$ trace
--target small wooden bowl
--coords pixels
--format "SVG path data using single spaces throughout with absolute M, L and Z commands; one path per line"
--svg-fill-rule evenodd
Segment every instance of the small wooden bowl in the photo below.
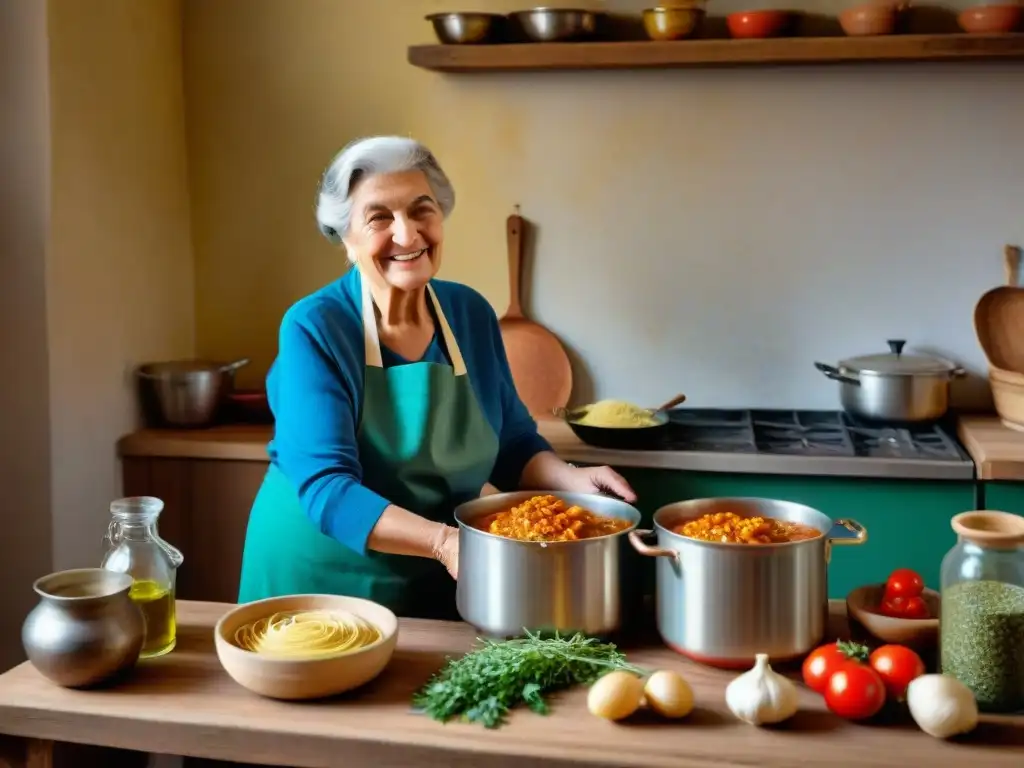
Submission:
M 877 612 L 884 593 L 884 584 L 862 586 L 850 592 L 847 598 L 847 611 L 849 616 L 861 624 L 869 634 L 886 643 L 900 644 L 919 650 L 928 650 L 937 646 L 939 629 L 940 595 L 936 591 L 926 588 L 922 595 L 928 607 L 931 618 L 923 619 L 906 619 L 889 617 Z
M 985 4 L 972 7 L 965 10 L 958 16 L 958 23 L 965 32 L 973 34 L 1003 34 L 1010 33 L 1016 30 L 1020 24 L 1023 10 L 1020 5 L 1013 3 L 1002 3 L 1000 4 Z
M 1004 426 L 1019 432 L 1024 431 L 1024 375 L 990 368 L 989 378 L 995 410 Z
M 783 35 L 789 28 L 796 16 L 795 12 L 784 10 L 755 10 L 731 13 L 726 18 L 727 26 L 731 37 L 738 39 L 760 39 Z
M 313 699 L 336 695 L 368 683 L 382 672 L 392 657 L 398 638 L 398 624 L 396 615 L 385 607 L 368 600 L 334 595 L 293 595 L 265 599 L 244 604 L 230 610 L 217 622 L 214 632 L 217 656 L 228 675 L 243 687 L 263 696 L 285 700 Z M 379 627 L 384 636 L 375 643 L 355 652 L 313 659 L 290 659 L 268 658 L 238 647 L 233 640 L 236 631 L 243 625 L 278 612 L 318 609 L 344 611 L 356 614 Z

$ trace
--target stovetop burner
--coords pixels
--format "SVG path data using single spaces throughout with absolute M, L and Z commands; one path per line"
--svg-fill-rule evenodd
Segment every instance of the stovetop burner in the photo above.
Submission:
M 942 424 L 906 425 L 875 424 L 855 419 L 844 412 L 818 411 L 676 409 L 670 412 L 670 428 L 664 448 L 668 450 L 728 453 L 806 456 L 862 457 L 886 459 L 923 459 L 933 461 L 963 462 L 969 458 Z

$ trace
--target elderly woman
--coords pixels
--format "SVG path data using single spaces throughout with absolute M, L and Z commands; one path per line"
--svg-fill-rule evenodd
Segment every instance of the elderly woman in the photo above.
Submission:
M 443 258 L 444 222 L 455 204 L 453 187 L 433 155 L 418 142 L 397 136 L 356 140 L 338 154 L 323 176 L 316 213 L 320 230 L 333 243 L 343 245 L 354 270 L 291 306 L 280 325 L 278 356 L 267 378 L 268 397 L 277 424 L 269 450 L 271 464 L 250 514 L 241 575 L 240 602 L 293 593 L 333 593 L 372 599 L 405 616 L 456 618 L 454 588 L 458 565 L 459 535 L 452 509 L 494 486 L 501 490 L 534 489 L 594 492 L 607 489 L 631 501 L 636 497 L 624 479 L 609 468 L 576 468 L 557 458 L 516 394 L 494 311 L 481 295 L 464 285 L 434 279 Z

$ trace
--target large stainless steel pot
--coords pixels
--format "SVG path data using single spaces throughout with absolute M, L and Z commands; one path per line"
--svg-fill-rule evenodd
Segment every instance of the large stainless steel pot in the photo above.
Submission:
M 827 625 L 828 606 L 827 567 L 832 544 L 860 544 L 868 539 L 865 529 L 853 520 L 832 521 L 828 516 L 808 506 L 786 501 L 751 498 L 696 499 L 662 507 L 653 516 L 655 531 L 631 531 L 628 538 L 639 553 L 657 558 L 657 621 L 660 634 L 667 646 L 697 661 L 719 667 L 739 668 L 751 665 L 757 653 L 767 653 L 774 662 L 801 657 L 822 641 Z M 680 523 L 710 513 L 730 511 L 743 516 L 762 516 L 810 525 L 824 534 L 814 539 L 779 544 L 747 545 L 704 542 L 672 532 Z M 646 544 L 644 539 L 656 532 L 657 546 Z
M 215 420 L 219 409 L 234 386 L 234 373 L 249 362 L 246 358 L 230 363 L 210 362 L 194 360 L 183 360 L 140 365 L 135 372 L 139 382 L 142 407 L 148 421 L 155 422 L 161 426 L 184 427 L 207 427 Z
M 935 420 L 945 415 L 949 407 L 950 380 L 965 375 L 965 370 L 951 361 L 932 356 L 903 354 L 904 340 L 889 340 L 890 353 L 860 356 L 839 362 L 838 367 L 816 362 L 815 367 L 831 379 L 840 383 L 840 399 L 843 408 L 852 415 L 874 421 L 899 422 L 918 422 Z
M 457 608 L 462 619 L 492 637 L 512 637 L 522 635 L 525 630 L 572 632 L 579 631 L 598 636 L 614 634 L 622 625 L 624 584 L 632 576 L 623 561 L 633 556 L 625 536 L 639 524 L 641 514 L 629 504 L 606 496 L 544 491 L 497 494 L 470 501 L 456 508 L 454 516 L 460 528 L 459 573 L 457 585 Z M 547 543 L 517 541 L 474 528 L 484 516 L 510 508 L 537 495 L 551 495 L 600 515 L 627 520 L 631 526 L 618 534 L 583 540 Z

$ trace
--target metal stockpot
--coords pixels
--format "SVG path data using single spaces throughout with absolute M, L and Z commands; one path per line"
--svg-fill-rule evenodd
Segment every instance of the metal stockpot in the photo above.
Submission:
M 457 585 L 457 608 L 462 619 L 488 635 L 499 637 L 521 636 L 525 630 L 572 632 L 579 631 L 598 636 L 613 634 L 622 626 L 624 586 L 636 569 L 625 568 L 623 562 L 634 556 L 625 536 L 639 524 L 641 514 L 629 504 L 606 496 L 546 491 L 497 494 L 473 500 L 455 508 L 455 519 L 460 527 L 459 574 Z M 585 540 L 546 543 L 520 541 L 485 532 L 474 526 L 485 516 L 513 507 L 537 495 L 550 495 L 601 515 L 630 521 L 630 527 L 619 533 Z
M 927 355 L 903 355 L 904 340 L 889 340 L 890 353 L 861 356 L 841 361 L 837 368 L 817 361 L 814 366 L 831 379 L 840 383 L 840 399 L 843 409 L 852 415 L 875 421 L 902 422 L 921 422 L 939 419 L 948 411 L 951 380 L 965 375 L 965 370 L 951 361 Z
M 835 521 L 813 508 L 792 502 L 752 498 L 695 499 L 662 507 L 653 515 L 655 531 L 631 531 L 628 538 L 639 553 L 657 558 L 657 621 L 660 634 L 667 646 L 696 661 L 718 667 L 737 668 L 751 666 L 757 653 L 767 653 L 773 662 L 794 659 L 807 653 L 822 641 L 827 627 L 828 607 L 827 566 L 832 544 L 860 544 L 867 540 L 867 531 L 852 519 Z M 776 544 L 753 545 L 706 542 L 686 537 L 671 530 L 684 522 L 715 512 L 733 512 L 742 516 L 762 516 L 810 525 L 824 534 L 814 539 Z M 649 546 L 643 539 L 657 532 L 657 546 Z
M 230 363 L 184 360 L 146 364 L 138 367 L 136 372 L 139 382 L 141 403 L 148 419 L 165 426 L 180 427 L 207 427 L 213 422 L 226 396 L 233 389 L 235 371 L 249 363 L 246 358 Z

